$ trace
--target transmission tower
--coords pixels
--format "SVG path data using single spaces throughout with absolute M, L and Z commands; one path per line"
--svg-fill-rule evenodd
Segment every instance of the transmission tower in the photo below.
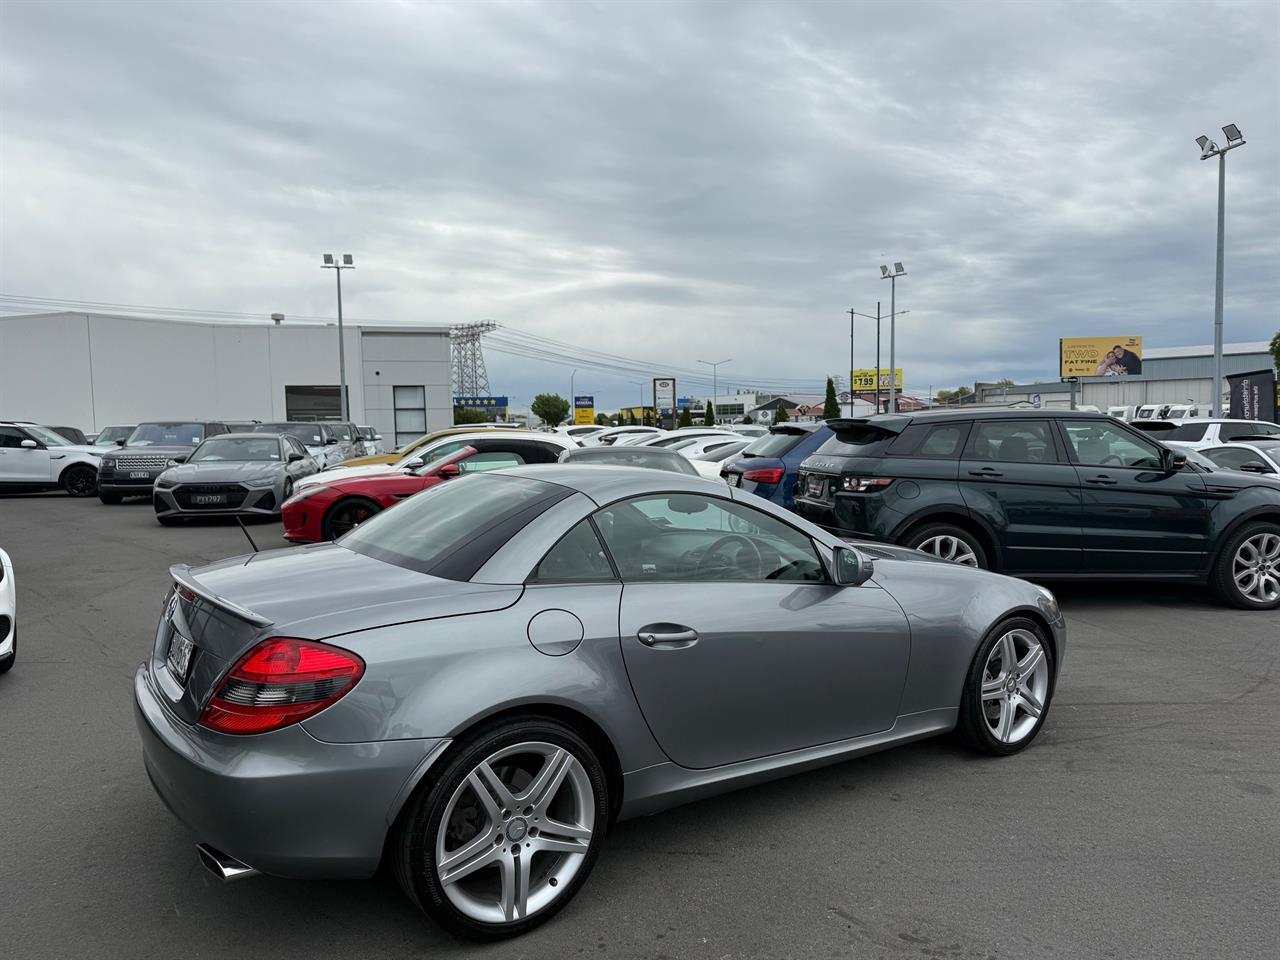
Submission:
M 496 329 L 498 325 L 491 321 L 452 325 L 450 329 L 452 356 L 453 396 L 490 396 L 490 386 L 482 349 L 482 336 Z

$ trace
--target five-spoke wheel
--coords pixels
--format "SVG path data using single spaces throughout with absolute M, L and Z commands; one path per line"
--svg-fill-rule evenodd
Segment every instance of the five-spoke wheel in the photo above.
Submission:
M 962 696 L 957 730 L 971 746 L 988 753 L 1008 754 L 1024 748 L 1038 732 L 1048 709 L 1054 681 L 1052 651 L 1039 625 L 1022 618 L 1013 618 L 999 624 L 979 648 L 970 669 Z

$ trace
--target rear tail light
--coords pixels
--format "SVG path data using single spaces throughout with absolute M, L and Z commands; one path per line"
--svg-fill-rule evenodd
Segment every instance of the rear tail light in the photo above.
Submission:
M 762 469 L 751 470 L 743 472 L 743 478 L 754 482 L 768 484 L 776 484 L 782 481 L 784 473 L 784 469 L 780 468 L 766 468 Z
M 865 492 L 882 490 L 887 487 L 893 482 L 892 478 L 865 478 L 846 476 L 842 478 L 842 489 L 847 492 Z
M 243 735 L 264 733 L 296 723 L 328 707 L 352 689 L 364 672 L 364 662 L 351 652 L 319 642 L 289 638 L 273 638 L 261 642 L 236 662 L 204 709 L 199 721 L 201 726 L 225 734 Z

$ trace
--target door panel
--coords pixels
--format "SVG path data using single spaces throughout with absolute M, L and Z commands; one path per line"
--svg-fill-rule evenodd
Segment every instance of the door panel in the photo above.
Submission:
M 619 625 L 627 671 L 646 720 L 665 753 L 683 767 L 706 768 L 885 730 L 895 722 L 909 657 L 909 629 L 900 607 L 875 585 L 842 588 L 824 583 L 774 582 L 701 582 L 625 583 Z M 659 636 L 642 641 L 638 636 L 646 626 Z

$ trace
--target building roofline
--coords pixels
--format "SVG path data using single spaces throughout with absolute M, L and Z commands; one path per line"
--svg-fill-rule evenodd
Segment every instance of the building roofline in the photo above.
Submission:
M 91 311 L 51 311 L 47 312 L 0 316 L 0 323 L 11 320 L 51 319 L 65 317 L 101 318 L 173 325 L 204 327 L 229 327 L 268 330 L 290 328 L 323 329 L 336 328 L 337 321 L 290 321 L 287 317 L 283 323 L 277 324 L 267 318 L 261 321 L 228 319 L 219 320 L 152 317 Z M 451 325 L 419 323 L 406 324 L 368 323 L 350 321 L 344 323 L 344 327 L 356 330 L 380 333 L 448 333 Z

